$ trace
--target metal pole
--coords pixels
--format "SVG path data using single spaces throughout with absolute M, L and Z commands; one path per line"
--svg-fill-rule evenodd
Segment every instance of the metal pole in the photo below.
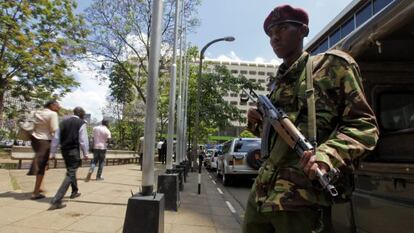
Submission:
M 194 163 L 194 161 L 197 157 L 198 144 L 199 130 L 199 121 L 200 101 L 200 97 L 201 97 L 200 93 L 202 73 L 202 61 L 204 57 L 204 53 L 208 47 L 214 43 L 221 41 L 233 41 L 236 39 L 233 37 L 226 37 L 222 38 L 216 39 L 210 42 L 203 47 L 200 53 L 199 62 L 199 68 L 197 82 L 196 106 L 196 112 L 194 128 L 194 138 L 192 148 L 192 163 Z M 194 164 L 191 165 L 193 171 Z
M 175 114 L 176 82 L 176 70 L 177 68 L 176 61 L 177 39 L 178 31 L 179 7 L 180 0 L 176 0 L 176 7 L 175 24 L 174 28 L 175 32 L 174 34 L 173 57 L 173 61 L 171 66 L 170 75 L 170 80 L 169 103 L 168 127 L 167 150 L 166 167 L 167 171 L 172 169 L 172 158 L 174 145 L 173 141 L 174 129 Z
M 182 43 L 183 39 L 182 34 L 182 19 L 183 15 L 181 13 L 180 22 L 179 32 L 180 42 L 180 62 L 180 68 L 179 73 L 180 75 L 178 79 L 178 86 L 177 107 L 177 127 L 176 134 L 177 138 L 176 143 L 176 160 L 177 164 L 180 164 L 181 160 L 181 156 L 180 151 L 181 147 L 180 146 L 181 134 L 180 136 L 181 126 L 181 99 L 182 101 L 181 96 L 182 88 L 181 84 L 182 80 L 182 72 L 183 68 L 182 59 L 183 61 L 182 54 Z
M 183 127 L 184 137 L 183 144 L 184 144 L 182 149 L 183 151 L 183 155 L 187 156 L 187 146 L 188 140 L 187 129 L 188 105 L 188 90 L 189 72 L 189 64 L 187 58 L 186 60 L 186 67 L 185 82 L 185 86 L 184 105 L 184 110 Z M 187 160 L 187 157 L 185 157 L 186 159 L 184 160 Z
M 147 196 L 153 194 L 154 176 L 154 148 L 155 142 L 156 120 L 157 111 L 158 83 L 160 50 L 161 38 L 161 27 L 163 0 L 153 0 L 151 31 L 149 62 L 149 76 L 147 84 L 147 97 L 145 121 L 144 136 L 144 153 L 142 177 L 142 195 Z

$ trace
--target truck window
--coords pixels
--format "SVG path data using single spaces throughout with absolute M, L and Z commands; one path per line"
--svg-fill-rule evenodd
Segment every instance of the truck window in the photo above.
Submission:
M 376 148 L 376 152 L 367 157 L 364 161 L 395 163 L 413 163 L 414 161 L 414 91 L 407 90 L 398 92 L 392 91 L 383 92 L 378 95 L 377 104 L 378 118 L 377 118 L 381 131 L 381 135 Z
M 379 97 L 380 117 L 379 122 L 381 126 L 385 131 L 389 132 L 403 130 L 407 129 L 414 128 L 414 93 L 384 93 Z

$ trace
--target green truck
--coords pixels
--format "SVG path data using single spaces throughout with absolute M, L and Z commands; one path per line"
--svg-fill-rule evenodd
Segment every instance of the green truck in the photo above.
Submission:
M 348 233 L 352 232 L 369 233 L 384 233 L 389 232 L 408 233 L 414 232 L 414 0 L 358 0 L 352 2 L 312 41 L 308 45 L 306 49 L 313 53 L 323 52 L 330 48 L 337 48 L 349 52 L 357 61 L 361 70 L 367 99 L 372 107 L 376 114 L 380 129 L 380 139 L 374 152 L 357 162 L 354 178 L 355 188 L 350 202 L 334 205 L 332 211 L 333 223 L 336 233 Z

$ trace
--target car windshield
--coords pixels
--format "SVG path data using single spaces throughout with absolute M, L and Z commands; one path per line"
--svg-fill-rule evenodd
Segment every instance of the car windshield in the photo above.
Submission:
M 245 141 L 236 141 L 234 152 L 247 152 L 253 149 L 256 149 L 261 147 L 261 141 L 259 140 L 247 140 Z

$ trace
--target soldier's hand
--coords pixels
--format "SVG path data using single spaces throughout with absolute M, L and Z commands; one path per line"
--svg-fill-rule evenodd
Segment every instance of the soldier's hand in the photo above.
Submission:
M 247 113 L 247 118 L 249 123 L 254 124 L 258 124 L 262 123 L 263 119 L 262 116 L 259 111 L 255 108 L 250 108 Z
M 310 151 L 305 151 L 302 157 L 299 162 L 300 167 L 304 170 L 304 172 L 311 180 L 315 179 L 317 169 L 319 168 L 322 173 L 323 174 L 324 174 L 329 171 L 329 166 L 326 164 L 322 162 L 316 162 L 316 156 Z

